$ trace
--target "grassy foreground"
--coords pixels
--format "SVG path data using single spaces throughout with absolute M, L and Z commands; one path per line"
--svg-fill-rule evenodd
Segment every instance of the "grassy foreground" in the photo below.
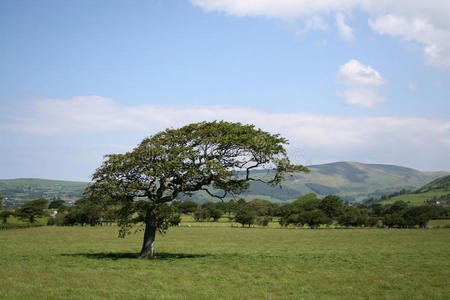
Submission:
M 136 258 L 141 245 L 141 234 L 133 235 L 126 239 L 117 239 L 117 227 L 42 227 L 34 228 L 0 231 L 0 298 L 15 299 L 29 298 L 36 299 L 95 299 L 99 298 L 118 299 L 207 299 L 223 298 L 228 299 L 265 298 L 269 299 L 330 298 L 353 299 L 357 298 L 448 299 L 450 292 L 450 229 L 414 229 L 410 230 L 382 229 L 321 229 L 317 230 L 301 229 L 206 227 L 186 227 L 172 228 L 166 236 L 157 238 L 158 259 L 154 260 L 140 260 Z

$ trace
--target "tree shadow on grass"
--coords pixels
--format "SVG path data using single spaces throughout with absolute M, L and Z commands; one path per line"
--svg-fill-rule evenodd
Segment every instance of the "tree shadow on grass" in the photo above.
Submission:
M 81 253 L 61 254 L 61 256 L 82 257 L 93 259 L 106 259 L 110 260 L 129 259 L 139 259 L 139 253 L 125 252 L 100 252 L 96 253 Z M 211 256 L 213 255 L 209 254 L 195 254 L 179 253 L 157 252 L 155 260 L 167 260 L 188 259 L 199 258 Z

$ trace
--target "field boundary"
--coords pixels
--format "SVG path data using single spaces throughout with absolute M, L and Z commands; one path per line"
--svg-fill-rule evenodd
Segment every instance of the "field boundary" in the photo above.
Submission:
M 39 227 L 46 226 L 44 225 L 39 224 L 33 225 L 29 224 L 26 224 L 22 225 L 0 225 L 0 230 L 18 229 L 23 229 L 28 228 Z

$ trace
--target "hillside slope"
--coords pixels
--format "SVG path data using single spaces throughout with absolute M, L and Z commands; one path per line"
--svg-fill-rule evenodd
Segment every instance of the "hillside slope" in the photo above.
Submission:
M 378 202 L 384 204 L 392 203 L 399 200 L 407 202 L 414 205 L 419 205 L 423 204 L 427 201 L 442 202 L 444 201 L 448 203 L 450 200 L 450 176 L 446 176 L 437 179 L 425 185 L 418 189 L 413 192 L 409 192 L 391 197 L 387 199 Z
M 271 187 L 258 182 L 252 183 L 249 191 L 241 196 L 246 199 L 251 199 L 256 197 L 272 201 L 279 202 L 291 201 L 307 193 L 315 193 L 322 197 L 329 194 L 336 194 L 348 201 L 361 201 L 367 198 L 374 197 L 374 198 L 404 189 L 414 190 L 426 184 L 435 179 L 450 174 L 447 172 L 423 172 L 409 168 L 391 165 L 375 164 L 366 164 L 354 162 L 338 162 L 334 163 L 308 166 L 311 172 L 308 174 L 299 173 L 286 176 L 286 180 L 283 184 L 283 188 Z M 210 198 L 204 193 L 196 193 L 192 199 L 199 202 L 210 201 Z M 265 176 L 267 171 L 261 172 L 259 176 Z
M 365 164 L 353 162 L 339 162 L 327 164 L 309 166 L 311 172 L 308 174 L 298 173 L 286 176 L 286 180 L 283 184 L 283 188 L 269 186 L 259 182 L 252 183 L 249 191 L 241 195 L 245 199 L 261 198 L 276 202 L 286 202 L 294 200 L 306 193 L 315 193 L 322 197 L 329 194 L 336 194 L 349 201 L 359 201 L 371 197 L 378 197 L 405 189 L 410 190 L 416 190 L 435 179 L 450 174 L 446 172 L 421 172 L 413 169 L 391 165 L 373 164 Z M 80 198 L 87 183 L 83 182 L 62 181 L 38 179 L 12 179 L 10 180 L 0 180 L 0 195 L 9 199 L 5 202 L 14 202 L 19 203 L 45 196 L 48 200 L 59 199 L 70 201 Z M 199 203 L 213 200 L 205 192 L 196 192 L 192 198 Z M 257 177 L 270 176 L 270 171 L 257 171 Z
M 68 201 L 73 201 L 81 197 L 84 190 L 87 184 L 86 182 L 65 181 L 29 178 L 22 178 L 20 179 L 16 179 L 0 180 L 0 195 L 5 198 L 4 203 L 5 207 L 14 204 L 16 205 L 37 198 L 43 197 L 49 200 L 60 199 Z

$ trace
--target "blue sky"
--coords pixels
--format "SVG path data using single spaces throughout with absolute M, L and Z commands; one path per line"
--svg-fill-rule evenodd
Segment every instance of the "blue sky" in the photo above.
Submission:
M 92 1 L 5 1 L 0 1 L 0 136 L 4 142 L 0 146 L 0 178 L 34 177 L 79 180 L 87 180 L 106 154 L 131 150 L 142 138 L 167 127 L 178 127 L 190 122 L 219 119 L 252 123 L 266 130 L 281 133 L 291 141 L 290 152 L 295 162 L 309 164 L 348 160 L 372 163 L 391 163 L 426 170 L 450 170 L 450 20 L 450 3 L 444 0 L 420 1 L 348 0 L 339 1 L 267 0 Z

